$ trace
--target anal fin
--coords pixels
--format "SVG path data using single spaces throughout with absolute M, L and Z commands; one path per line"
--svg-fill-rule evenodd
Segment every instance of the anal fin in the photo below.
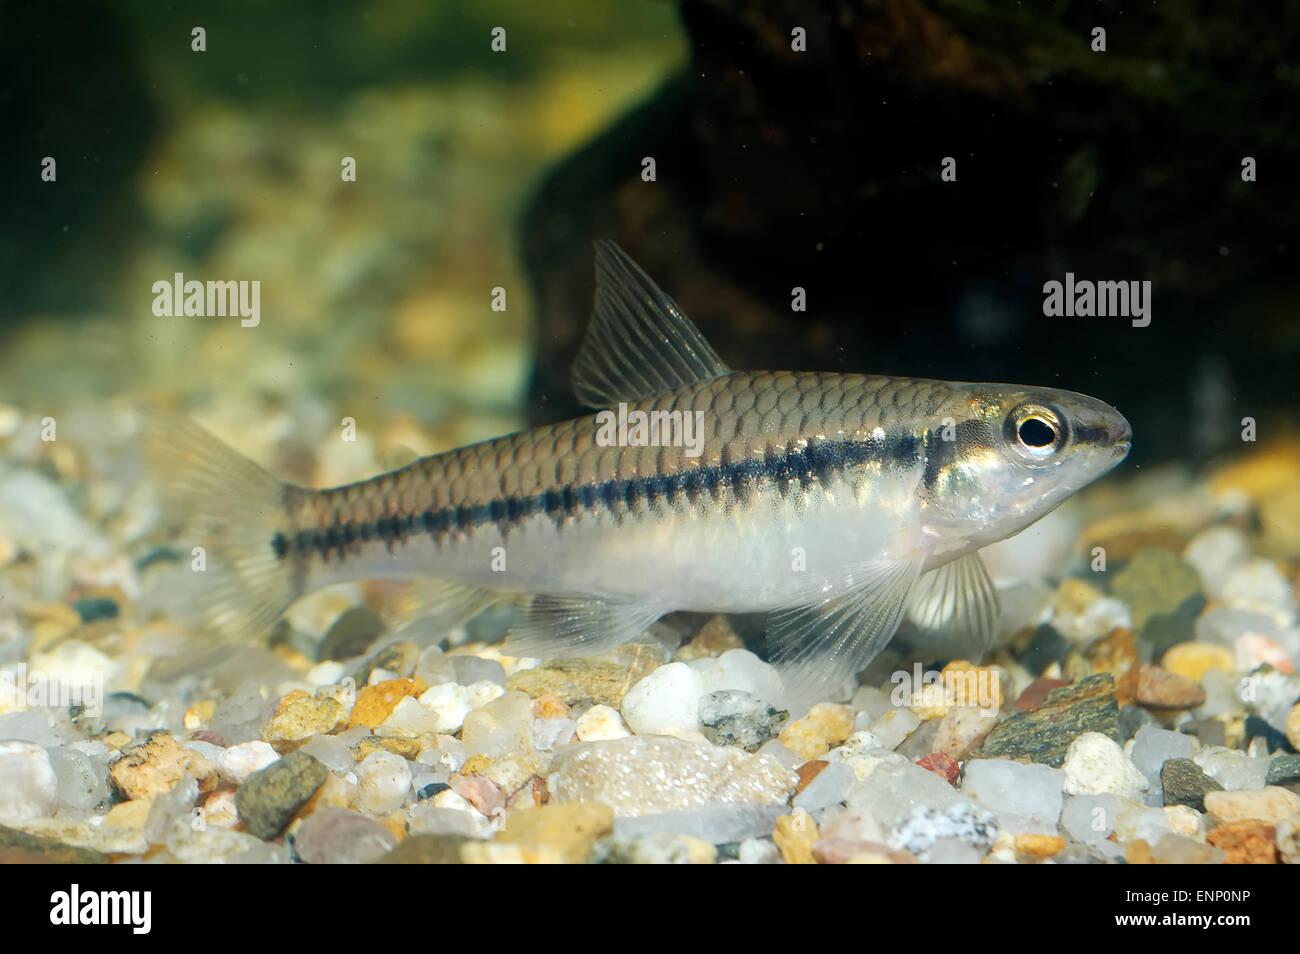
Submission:
M 535 595 L 521 609 L 521 617 L 507 636 L 505 650 L 513 655 L 540 657 L 580 657 L 597 655 L 636 638 L 664 614 L 666 610 L 628 601 Z

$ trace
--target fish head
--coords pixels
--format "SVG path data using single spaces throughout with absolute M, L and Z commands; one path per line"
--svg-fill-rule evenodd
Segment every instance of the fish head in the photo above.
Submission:
M 1130 450 L 1131 426 L 1114 407 L 1086 395 L 1058 389 L 996 385 L 966 385 L 958 392 L 947 428 L 928 437 L 925 486 L 927 530 L 960 549 L 973 549 L 1013 535 L 1051 511 L 1064 500 L 1120 463 Z

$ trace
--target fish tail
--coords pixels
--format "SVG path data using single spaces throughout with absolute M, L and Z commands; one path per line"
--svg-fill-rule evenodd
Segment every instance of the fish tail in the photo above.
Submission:
M 142 410 L 145 456 L 157 479 L 169 521 L 182 528 L 195 581 L 191 604 L 198 623 L 222 637 L 245 640 L 260 637 L 302 592 L 302 574 L 286 555 L 284 542 L 289 528 L 288 500 L 303 489 L 280 480 L 183 415 L 154 405 Z

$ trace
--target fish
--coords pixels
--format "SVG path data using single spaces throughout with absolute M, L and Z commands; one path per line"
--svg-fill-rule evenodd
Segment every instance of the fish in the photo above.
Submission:
M 913 645 L 960 645 L 978 658 L 994 641 L 1000 604 L 979 550 L 1024 529 L 1124 460 L 1131 445 L 1131 426 L 1115 408 L 1088 395 L 1051 388 L 828 372 L 743 372 L 730 369 L 675 302 L 617 244 L 596 242 L 594 313 L 572 368 L 575 396 L 595 413 L 428 456 L 397 470 L 344 486 L 316 490 L 280 480 L 177 412 L 153 408 L 146 423 L 149 452 L 168 501 L 190 515 L 206 561 L 194 608 L 211 631 L 250 637 L 264 631 L 300 596 L 340 582 L 381 579 L 415 581 L 427 606 L 461 622 L 501 598 L 518 602 L 520 615 L 505 644 L 513 656 L 594 656 L 635 638 L 669 612 L 769 613 L 768 655 L 798 691 L 848 684 L 905 624 Z

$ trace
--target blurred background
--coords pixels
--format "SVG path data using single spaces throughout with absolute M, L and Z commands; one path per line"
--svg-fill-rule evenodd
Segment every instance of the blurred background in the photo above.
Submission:
M 1243 450 L 1241 418 L 1255 418 L 1261 444 L 1292 434 L 1300 395 L 1300 282 L 1296 267 L 1300 6 L 1269 0 L 1238 10 L 1187 0 L 1110 10 L 1091 4 L 1014 5 L 966 0 L 841 0 L 817 8 L 782 0 L 757 7 L 734 0 L 453 4 L 406 0 L 193 4 L 0 1 L 0 99 L 6 142 L 0 161 L 6 193 L 0 247 L 0 440 L 19 441 L 29 418 L 156 397 L 185 406 L 229 440 L 295 479 L 332 484 L 426 453 L 575 414 L 567 373 L 591 305 L 593 238 L 615 238 L 684 306 L 732 367 L 859 371 L 1057 386 L 1088 392 L 1117 405 L 1135 425 L 1132 468 L 1177 461 L 1191 472 Z M 1071 271 L 1081 279 L 1152 282 L 1152 324 L 1136 329 L 1124 318 L 1044 318 L 1042 283 Z M 261 325 L 244 329 L 233 319 L 154 316 L 152 284 L 179 271 L 189 279 L 260 280 Z M 343 446 L 335 437 L 342 416 L 355 417 L 363 439 Z M 43 157 L 57 159 L 57 181 L 41 181 Z M 807 311 L 791 311 L 792 288 L 806 289 Z M 342 157 L 356 159 L 356 182 L 341 180 Z M 943 158 L 955 159 L 956 181 L 940 180 Z M 205 29 L 205 51 L 192 50 L 192 28 Z M 1242 181 L 1244 158 L 1255 161 L 1257 181 Z M 506 309 L 492 309 L 494 287 L 506 289 Z M 1094 28 L 1105 29 L 1106 52 L 1095 51 Z M 491 48 L 496 27 L 505 30 L 506 50 Z

